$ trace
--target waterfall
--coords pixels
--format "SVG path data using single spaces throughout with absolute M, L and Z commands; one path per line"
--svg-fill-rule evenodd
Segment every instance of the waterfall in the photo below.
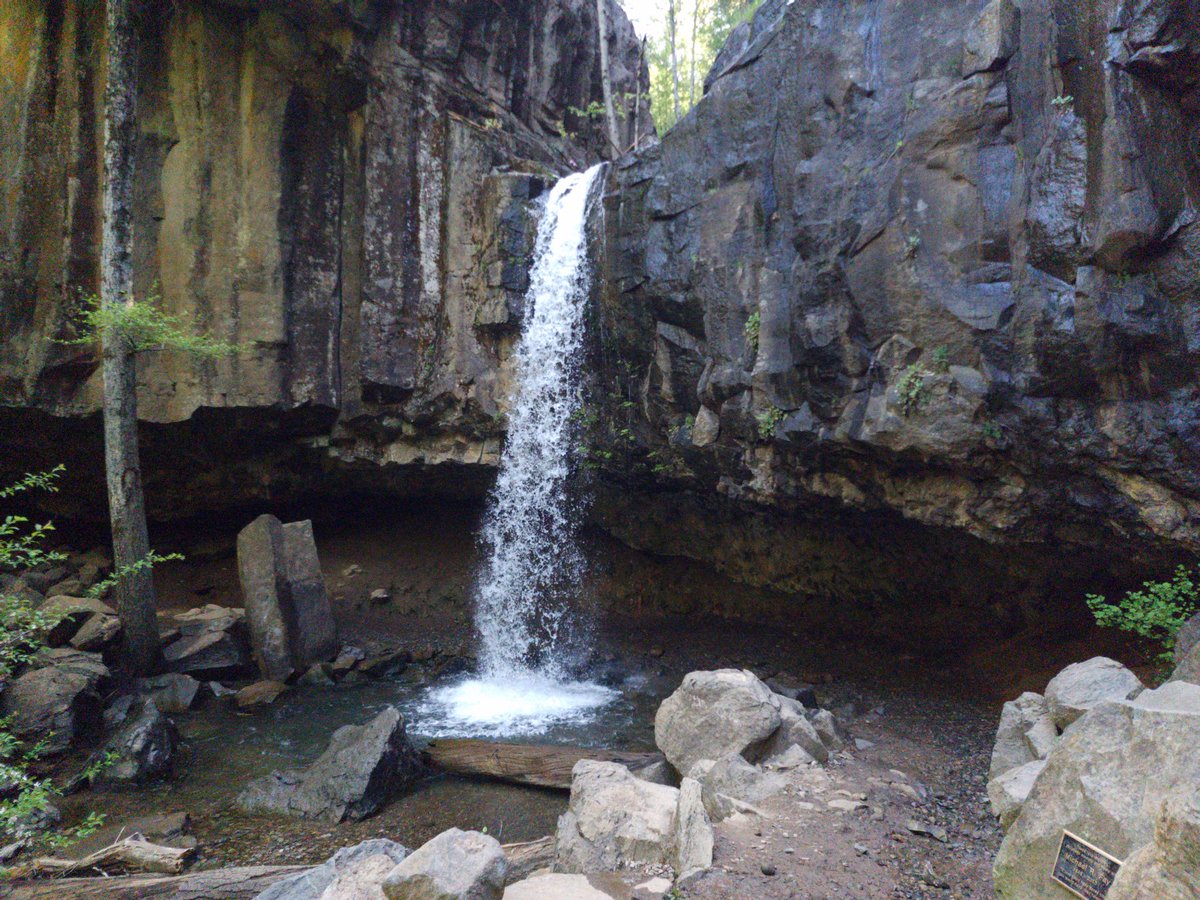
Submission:
M 586 250 L 587 209 L 591 188 L 602 167 L 561 179 L 551 192 L 539 230 L 525 308 L 526 321 L 515 356 L 515 390 L 509 414 L 508 435 L 481 538 L 489 556 L 477 592 L 476 623 L 482 642 L 480 658 L 486 675 L 497 679 L 537 671 L 553 679 L 561 678 L 560 654 L 571 601 L 580 590 L 581 562 L 575 539 L 577 517 L 567 490 L 575 418 L 580 408 L 579 361 L 583 347 L 584 313 L 591 282 Z
M 581 408 L 579 363 L 582 356 L 585 308 L 591 285 L 586 243 L 588 201 L 602 165 L 560 180 L 550 193 L 538 232 L 530 284 L 525 300 L 525 323 L 515 354 L 515 386 L 509 413 L 508 436 L 480 538 L 486 555 L 476 594 L 476 624 L 480 637 L 481 676 L 433 693 L 434 706 L 422 711 L 424 731 L 478 725 L 485 733 L 506 734 L 539 730 L 552 723 L 579 717 L 608 702 L 614 693 L 595 684 L 567 682 L 563 662 L 570 629 L 571 602 L 580 594 L 583 562 L 575 540 L 579 515 L 568 490 L 576 418 Z

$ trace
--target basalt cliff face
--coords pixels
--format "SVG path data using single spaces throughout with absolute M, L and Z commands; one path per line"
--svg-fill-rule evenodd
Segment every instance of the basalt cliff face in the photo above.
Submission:
M 160 295 L 165 310 L 242 350 L 214 363 L 198 363 L 174 353 L 149 353 L 140 360 L 140 407 L 151 512 L 161 517 L 347 487 L 358 477 L 395 491 L 483 490 L 499 451 L 509 352 L 517 331 L 534 230 L 530 203 L 559 176 L 612 154 L 598 118 L 586 111 L 602 97 L 594 0 L 395 2 L 384 0 L 191 0 L 141 4 L 135 254 L 139 293 Z M 96 290 L 104 59 L 103 3 L 16 0 L 0 9 L 3 192 L 0 196 L 0 419 L 6 467 L 61 458 L 93 514 L 104 511 L 95 474 L 100 383 L 97 351 L 54 342 L 72 336 L 71 311 L 80 293 Z M 640 43 L 615 3 L 609 20 L 613 90 L 627 112 L 619 123 L 624 146 L 652 134 Z
M 1158 570 L 1200 542 L 1200 0 L 767 0 L 752 24 L 737 30 L 708 78 L 704 100 L 673 131 L 615 162 L 591 229 L 599 274 L 591 325 L 593 382 L 580 436 L 599 523 L 635 547 L 698 559 L 779 596 L 782 616 L 800 609 L 895 635 L 920 630 L 944 646 L 980 633 L 1005 634 L 1079 604 L 1082 589 Z M 590 1 L 244 4 L 211 1 L 170 4 L 145 26 L 138 257 L 143 290 L 157 283 L 168 308 L 252 349 L 206 367 L 164 355 L 144 362 L 142 402 L 151 509 L 158 518 L 309 493 L 482 492 L 502 440 L 507 359 L 520 317 L 533 225 L 529 204 L 553 177 L 606 155 L 597 122 L 572 112 L 601 97 Z M 5 190 L 0 196 L 2 440 L 27 458 L 89 463 L 86 441 L 98 442 L 95 355 L 47 341 L 68 331 L 70 291 L 95 284 L 101 27 L 90 4 L 8 3 L 0 20 Z M 614 7 L 617 94 L 637 94 L 642 70 L 633 30 Z M 653 130 L 644 108 L 621 121 L 626 143 Z
M 766 2 L 752 26 L 735 34 L 709 77 L 705 99 L 653 150 L 619 162 L 611 176 L 602 238 L 605 278 L 598 357 L 618 388 L 597 392 L 611 406 L 596 422 L 626 413 L 617 431 L 595 427 L 593 462 L 641 492 L 612 491 L 600 507 L 616 532 L 637 545 L 685 555 L 708 555 L 740 578 L 851 598 L 889 587 L 897 593 L 971 597 L 973 623 L 997 621 L 987 610 L 1062 592 L 1076 574 L 1086 579 L 1200 546 L 1200 4 L 1193 0 L 914 2 L 910 0 Z M 729 508 L 772 514 L 729 519 Z M 679 527 L 709 519 L 708 529 Z

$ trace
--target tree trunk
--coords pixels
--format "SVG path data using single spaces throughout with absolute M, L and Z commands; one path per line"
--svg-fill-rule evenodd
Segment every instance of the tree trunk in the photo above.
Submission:
M 612 85 L 609 56 L 608 23 L 607 5 L 610 0 L 596 0 L 599 37 L 601 77 L 608 135 L 614 159 L 622 150 L 612 94 Z
M 696 102 L 696 47 L 698 24 L 700 17 L 700 0 L 693 0 L 693 11 L 691 27 L 690 48 L 689 104 L 689 108 L 694 107 Z
M 104 216 L 101 252 L 101 303 L 105 308 L 133 302 L 132 233 L 133 182 L 136 124 L 136 46 L 130 14 L 130 0 L 107 0 L 107 46 L 108 58 L 104 145 L 105 178 L 103 193 Z M 104 333 L 103 366 L 105 457 L 115 568 L 118 572 L 149 556 L 149 546 L 137 441 L 136 369 L 134 351 L 123 335 L 110 328 Z M 150 674 L 160 667 L 161 658 L 152 575 L 148 568 L 129 572 L 114 587 L 115 601 L 122 624 L 127 660 L 137 674 Z
M 678 122 L 680 115 L 680 103 L 679 80 L 677 53 L 675 0 L 668 0 L 668 16 L 670 51 L 674 107 L 674 121 Z
M 619 751 L 551 745 L 526 745 L 488 742 L 474 739 L 437 739 L 426 747 L 422 757 L 431 767 L 453 774 L 491 778 L 507 782 L 568 790 L 571 786 L 573 766 L 582 759 L 618 762 L 635 771 L 663 760 L 662 754 L 654 752 Z

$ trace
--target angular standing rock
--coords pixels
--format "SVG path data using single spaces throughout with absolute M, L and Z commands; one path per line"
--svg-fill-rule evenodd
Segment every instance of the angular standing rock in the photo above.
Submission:
M 403 718 L 395 707 L 387 707 L 366 725 L 345 726 L 335 731 L 328 747 L 314 763 L 306 768 L 274 772 L 249 784 L 237 797 L 237 806 L 249 813 L 274 813 L 308 819 L 322 819 L 336 823 L 348 819 L 362 819 L 376 812 L 393 793 L 416 778 L 420 769 L 419 757 L 408 741 Z
M 274 516 L 262 515 L 246 526 L 238 536 L 238 566 L 255 660 L 265 678 L 286 681 L 293 673 L 306 671 L 313 663 L 327 661 L 337 652 L 336 631 L 309 521 L 283 524 Z
M 158 709 L 153 700 L 144 697 L 133 702 L 116 732 L 105 745 L 104 752 L 110 755 L 110 762 L 99 769 L 93 780 L 94 783 L 128 783 L 141 784 L 167 777 L 172 771 L 179 740 L 179 734 L 173 722 Z
M 675 856 L 673 864 L 679 880 L 711 867 L 713 858 L 714 836 L 710 820 L 703 803 L 702 788 L 699 782 L 691 778 L 684 778 L 680 786 L 675 829 Z
M 507 872 L 507 862 L 500 844 L 493 838 L 479 832 L 451 828 L 437 836 L 415 851 L 393 869 L 383 882 L 383 894 L 390 900 L 499 900 L 503 896 Z
M 1047 755 L 1054 741 L 1049 740 L 1052 734 L 1057 740 L 1057 734 L 1046 699 L 1042 695 L 1027 691 L 1016 699 L 1005 703 L 1002 709 L 991 760 L 989 780 L 995 779 L 1008 772 Z

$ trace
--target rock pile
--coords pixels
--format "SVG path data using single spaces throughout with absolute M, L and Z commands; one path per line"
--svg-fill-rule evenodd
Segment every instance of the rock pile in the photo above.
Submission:
M 1045 698 L 1030 693 L 1006 705 L 999 728 L 989 791 L 995 810 L 1008 830 L 994 866 L 997 896 L 1019 900 L 1050 896 L 1054 892 L 1049 877 L 1065 829 L 1127 862 L 1135 874 L 1125 873 L 1111 896 L 1138 897 L 1195 896 L 1184 892 L 1141 893 L 1134 880 L 1139 871 L 1164 883 L 1182 884 L 1195 876 L 1194 860 L 1188 870 L 1187 856 L 1196 852 L 1188 840 L 1196 821 L 1188 800 L 1200 779 L 1200 685 L 1173 681 L 1155 690 L 1145 690 L 1133 674 L 1110 659 L 1099 658 L 1067 668 L 1048 684 Z M 1052 740 L 1045 740 L 1051 723 L 1056 732 Z

